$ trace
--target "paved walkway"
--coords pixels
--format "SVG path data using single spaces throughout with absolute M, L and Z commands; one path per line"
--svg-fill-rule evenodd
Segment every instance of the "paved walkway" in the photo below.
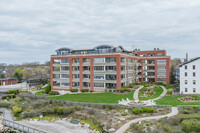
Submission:
M 155 120 L 166 117 L 170 117 L 174 116 L 178 114 L 178 110 L 177 107 L 172 107 L 172 112 L 166 115 L 157 116 L 147 117 L 142 118 L 134 119 L 130 121 L 124 125 L 114 133 L 123 133 L 129 128 L 132 123 L 136 123 L 143 120 L 148 120 L 157 119 Z
M 158 97 L 154 99 L 151 99 L 154 101 L 160 99 L 167 94 L 167 89 L 163 86 L 161 86 L 163 90 L 163 93 Z
M 133 98 L 135 101 L 138 100 L 139 100 L 138 94 L 139 94 L 140 89 L 144 88 L 142 87 L 144 86 L 141 86 L 137 89 L 136 90 L 134 93 Z
M 161 86 L 163 90 L 163 93 L 158 97 L 154 99 L 150 99 L 153 101 L 160 99 L 164 96 L 166 95 L 167 91 L 167 89 L 163 86 Z M 134 97 L 133 95 L 134 100 L 139 100 L 139 97 L 138 97 L 140 89 L 144 88 L 142 87 L 144 86 L 140 86 L 134 93 Z
M 15 119 L 13 118 L 11 110 L 4 108 L 0 108 L 0 112 L 2 112 L 3 113 L 4 111 L 3 117 L 6 119 L 12 121 Z

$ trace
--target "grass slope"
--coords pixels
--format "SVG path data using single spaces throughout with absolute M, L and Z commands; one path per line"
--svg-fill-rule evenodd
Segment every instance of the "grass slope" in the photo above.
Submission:
M 39 91 L 34 94 L 36 95 L 42 95 L 43 90 L 41 91 Z
M 87 93 L 71 94 L 67 94 L 59 96 L 50 96 L 47 98 L 52 99 L 61 100 L 72 101 L 83 102 L 100 103 L 112 103 L 117 104 L 118 102 L 118 100 L 120 100 L 128 98 L 131 100 L 133 100 L 133 97 L 134 91 L 131 92 L 127 94 L 121 94 L 105 93 Z
M 144 101 L 157 98 L 158 97 L 163 93 L 163 89 L 160 87 L 159 87 L 155 89 L 155 94 L 153 96 L 145 98 L 143 97 L 139 97 L 139 100 Z
M 170 105 L 174 107 L 176 107 L 178 105 L 200 105 L 200 102 L 194 102 L 188 103 L 184 103 L 178 100 L 178 98 L 182 97 L 184 96 L 164 96 L 164 97 L 156 101 L 155 101 L 157 105 Z M 192 96 L 194 97 L 198 99 L 200 98 L 196 96 Z

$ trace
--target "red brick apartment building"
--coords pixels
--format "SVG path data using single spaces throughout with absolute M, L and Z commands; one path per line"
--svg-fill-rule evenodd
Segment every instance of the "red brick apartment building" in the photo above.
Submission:
M 18 80 L 15 78 L 10 77 L 6 78 L 2 78 L 4 79 L 0 78 L 0 85 L 13 85 L 18 83 Z
M 166 55 L 166 51 L 164 50 L 155 49 L 150 51 L 143 51 L 137 50 L 129 51 L 125 50 L 122 46 L 115 47 L 110 45 L 100 45 L 91 49 L 85 49 L 75 50 L 68 48 L 61 48 L 56 50 L 57 54 L 51 56 L 51 80 L 52 90 L 69 90 L 73 88 L 83 89 L 89 89 L 95 91 L 103 91 L 106 89 L 122 89 L 120 88 L 127 85 L 130 83 L 143 82 L 141 81 L 152 82 L 161 82 L 169 84 L 170 80 L 170 65 L 171 67 L 170 57 Z

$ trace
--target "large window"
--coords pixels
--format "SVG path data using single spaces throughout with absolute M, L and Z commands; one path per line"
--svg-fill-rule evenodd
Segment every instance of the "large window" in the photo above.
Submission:
M 158 53 L 157 56 L 162 56 L 162 53 Z
M 104 66 L 94 66 L 94 70 L 97 71 L 104 71 Z
M 69 66 L 61 66 L 61 71 L 68 71 L 69 70 Z
M 107 58 L 106 59 L 106 63 L 116 63 L 116 57 L 109 57 Z
M 121 58 L 121 63 L 125 63 L 126 62 L 126 58 L 121 57 L 123 58 Z
M 104 60 L 106 59 L 103 58 L 94 58 L 94 63 L 101 63 L 106 62 Z
M 79 66 L 73 66 L 73 71 L 79 71 Z
M 90 79 L 90 74 L 83 74 L 83 78 L 88 79 Z
M 112 74 L 108 75 L 106 75 L 106 80 L 116 80 L 116 75 Z
M 54 64 L 60 64 L 60 59 L 54 59 L 53 63 L 54 61 Z
M 53 78 L 55 79 L 59 79 L 60 78 L 60 74 L 53 74 Z
M 90 58 L 83 58 L 83 63 L 90 63 Z
M 61 82 L 61 86 L 69 86 L 69 82 Z
M 73 59 L 73 63 L 79 63 L 79 59 Z
M 61 63 L 69 63 L 69 59 L 61 59 Z
M 94 74 L 94 79 L 104 79 L 104 75 L 102 74 Z
M 90 66 L 83 66 L 83 71 L 90 71 Z
M 157 60 L 157 63 L 160 64 L 165 64 L 166 62 L 166 60 Z
M 166 76 L 166 72 L 158 72 L 158 76 Z
M 104 87 L 104 83 L 94 82 L 94 87 Z
M 157 69 L 160 70 L 166 70 L 166 66 L 158 66 Z
M 61 74 L 61 78 L 69 78 L 69 74 Z
M 116 71 L 116 66 L 106 66 L 106 71 Z

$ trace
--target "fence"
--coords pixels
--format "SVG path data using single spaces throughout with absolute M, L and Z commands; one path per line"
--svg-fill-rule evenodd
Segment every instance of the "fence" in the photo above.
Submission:
M 6 114 L 5 113 L 4 109 L 0 109 L 0 113 L 1 111 L 3 113 L 2 124 L 3 125 L 19 131 L 26 133 L 48 133 L 44 131 L 42 131 L 42 130 L 31 127 L 28 126 L 17 122 L 12 120 L 5 119 Z

